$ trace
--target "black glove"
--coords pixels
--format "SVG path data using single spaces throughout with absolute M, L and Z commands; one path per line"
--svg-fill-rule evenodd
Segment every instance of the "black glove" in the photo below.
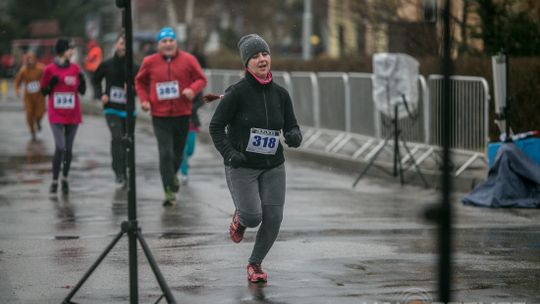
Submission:
M 53 88 L 58 82 L 59 81 L 58 76 L 54 75 L 55 76 L 52 76 L 50 80 L 48 85 L 45 87 L 41 88 L 41 92 L 43 96 L 45 96 L 49 94 L 52 90 Z
M 58 82 L 59 81 L 58 76 L 55 75 L 51 77 L 50 81 L 48 86 L 52 89 Z
M 296 148 L 300 146 L 302 141 L 302 136 L 301 132 L 297 126 L 286 133 L 284 134 L 285 140 L 285 142 L 289 147 Z
M 78 77 L 79 81 L 78 92 L 82 95 L 84 95 L 86 91 L 86 84 L 84 76 L 82 73 L 79 73 Z
M 245 155 L 240 152 L 236 151 L 234 151 L 229 159 L 229 163 L 232 168 L 237 168 L 245 162 L 246 162 L 247 159 L 246 159 Z

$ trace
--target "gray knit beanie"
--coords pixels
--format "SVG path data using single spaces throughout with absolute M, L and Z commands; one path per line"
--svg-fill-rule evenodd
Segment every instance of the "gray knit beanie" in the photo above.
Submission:
M 247 67 L 248 62 L 251 57 L 256 54 L 260 52 L 266 52 L 270 54 L 270 50 L 268 45 L 263 38 L 256 34 L 249 34 L 241 37 L 237 45 L 238 49 L 239 48 L 241 59 L 245 67 Z

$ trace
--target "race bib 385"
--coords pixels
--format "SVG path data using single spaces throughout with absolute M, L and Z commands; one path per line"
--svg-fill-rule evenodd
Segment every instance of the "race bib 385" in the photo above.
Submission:
M 162 82 L 156 83 L 156 89 L 158 100 L 166 100 L 175 99 L 179 97 L 180 95 L 180 88 L 178 82 L 179 81 L 170 81 L 166 82 Z

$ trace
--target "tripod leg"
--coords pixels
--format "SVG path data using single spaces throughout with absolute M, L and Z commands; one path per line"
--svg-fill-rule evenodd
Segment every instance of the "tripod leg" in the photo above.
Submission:
M 404 183 L 403 168 L 401 159 L 402 159 L 400 150 L 399 145 L 400 130 L 399 129 L 395 137 L 396 138 L 395 143 L 396 145 L 394 153 L 394 170 L 395 170 L 397 165 L 399 169 L 400 183 L 402 186 Z M 395 171 L 394 172 L 396 175 Z
M 157 280 L 164 295 L 166 299 L 169 304 L 177 304 L 163 276 L 159 269 L 158 265 L 151 253 L 150 249 L 139 230 L 136 234 L 145 255 Z
M 426 188 L 428 188 L 429 187 L 427 182 L 420 169 L 413 155 L 407 145 L 404 141 L 402 141 L 403 145 L 405 148 L 412 161 L 415 168 L 418 174 L 422 180 Z
M 105 249 L 94 263 L 88 270 L 80 280 L 73 288 L 66 298 L 65 298 L 62 303 L 65 304 L 73 303 L 70 301 L 80 288 L 91 275 L 110 251 L 113 248 L 123 235 L 125 233 L 121 230 L 116 236 L 110 244 Z
M 368 164 L 359 175 L 354 182 L 352 186 L 354 188 L 363 176 L 369 169 L 374 163 L 374 162 L 379 154 L 382 152 L 387 143 L 389 139 L 393 134 L 393 132 L 391 132 L 391 133 L 387 135 L 382 146 L 379 148 L 371 159 Z
M 137 220 L 125 222 L 124 226 L 127 227 L 129 255 L 129 273 L 130 295 L 130 304 L 139 304 L 138 283 L 138 275 L 137 252 Z

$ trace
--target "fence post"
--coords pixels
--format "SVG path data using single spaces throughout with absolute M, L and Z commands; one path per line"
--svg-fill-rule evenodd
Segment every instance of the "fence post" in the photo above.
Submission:
M 317 76 L 314 72 L 310 72 L 310 78 L 312 87 L 313 101 L 313 115 L 314 127 L 316 128 L 320 128 L 321 126 L 320 113 L 320 100 L 319 93 L 318 80 Z
M 345 110 L 345 131 L 349 133 L 351 132 L 351 99 L 349 86 L 350 86 L 349 80 L 349 76 L 347 73 L 343 73 L 342 76 L 344 82 Z
M 422 95 L 423 116 L 424 130 L 424 143 L 427 144 L 429 143 L 430 135 L 431 137 L 429 124 L 430 112 L 430 107 L 429 92 L 426 81 L 425 77 L 421 75 L 419 75 L 420 87 L 421 87 Z

